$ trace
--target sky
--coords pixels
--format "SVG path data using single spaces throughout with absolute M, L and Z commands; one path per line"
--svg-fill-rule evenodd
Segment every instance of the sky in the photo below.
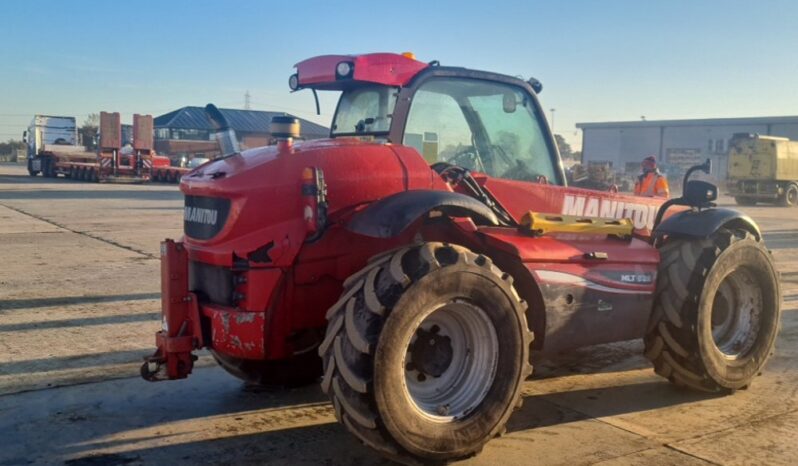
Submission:
M 91 112 L 120 111 L 126 124 L 134 113 L 158 115 L 189 105 L 242 108 L 248 90 L 252 109 L 284 111 L 328 125 L 334 112 L 336 95 L 321 95 L 322 114 L 317 116 L 310 92 L 289 93 L 287 82 L 296 62 L 316 55 L 414 51 L 418 59 L 539 79 L 544 84 L 540 99 L 555 129 L 577 148 L 582 143 L 576 122 L 798 115 L 798 2 L 790 1 L 607 0 L 601 1 L 410 1 L 394 2 L 298 1 L 107 1 L 3 0 L 0 7 L 0 140 L 19 138 L 34 114 L 73 115 L 81 123 Z

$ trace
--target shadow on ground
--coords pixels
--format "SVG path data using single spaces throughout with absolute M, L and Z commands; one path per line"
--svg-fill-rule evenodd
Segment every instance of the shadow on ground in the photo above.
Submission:
M 183 200 L 183 193 L 176 188 L 166 189 L 154 189 L 126 190 L 115 187 L 117 189 L 67 190 L 52 189 L 36 190 L 10 190 L 0 191 L 0 200 L 10 201 L 23 200 L 113 200 L 128 199 L 138 201 L 147 201 L 151 200 L 164 201 L 179 201 Z
M 228 429 L 227 434 L 234 433 L 224 438 L 136 448 L 137 443 L 146 444 L 149 438 L 142 437 L 131 440 L 132 445 L 117 441 L 86 444 L 89 449 L 116 447 L 122 447 L 125 453 L 99 454 L 86 454 L 80 447 L 71 446 L 67 450 L 71 458 L 66 464 L 81 466 L 138 463 L 151 464 L 178 458 L 182 461 L 212 464 L 280 464 L 305 465 L 327 464 L 334 465 L 391 464 L 360 444 L 337 423 L 327 422 L 322 424 L 271 430 L 266 432 L 236 434 Z M 562 406 L 560 397 L 564 396 L 598 400 L 607 395 L 626 402 L 607 404 L 597 408 L 601 416 L 612 416 L 699 401 L 712 397 L 680 391 L 663 381 L 593 389 L 577 390 L 561 393 L 529 396 L 525 397 L 523 407 L 513 415 L 508 426 L 508 433 L 528 432 L 589 419 L 587 415 Z M 307 401 L 318 400 L 320 395 L 307 392 Z

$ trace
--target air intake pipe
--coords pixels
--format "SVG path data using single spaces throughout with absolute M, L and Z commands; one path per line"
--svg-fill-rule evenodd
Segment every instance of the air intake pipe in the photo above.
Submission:
M 293 139 L 300 137 L 300 123 L 298 118 L 286 115 L 282 115 L 280 116 L 274 116 L 271 120 L 270 131 L 271 135 L 277 142 L 278 148 L 283 149 L 288 149 L 292 147 Z

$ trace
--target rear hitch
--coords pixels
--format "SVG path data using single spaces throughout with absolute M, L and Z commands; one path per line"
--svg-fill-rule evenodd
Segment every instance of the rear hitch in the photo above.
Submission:
M 161 243 L 162 323 L 162 330 L 156 333 L 156 343 L 157 349 L 154 354 L 145 358 L 140 370 L 142 378 L 149 381 L 154 381 L 186 378 L 191 372 L 197 358 L 192 351 L 203 347 L 202 334 L 198 304 L 196 295 L 188 290 L 188 260 L 187 253 L 182 243 L 177 243 L 172 240 L 167 240 Z
M 152 382 L 182 378 L 186 378 L 191 372 L 193 366 L 193 362 L 199 358 L 195 355 L 190 353 L 176 353 L 172 354 L 170 359 L 165 358 L 162 354 L 160 348 L 152 355 L 144 358 L 145 361 L 140 368 L 140 374 L 143 379 Z M 175 365 L 171 369 L 170 365 Z M 189 356 L 187 360 L 185 356 Z

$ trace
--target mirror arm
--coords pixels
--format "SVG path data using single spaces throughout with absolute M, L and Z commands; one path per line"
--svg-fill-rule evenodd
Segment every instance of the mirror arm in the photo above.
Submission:
M 704 171 L 703 172 L 708 175 L 711 170 L 711 159 L 707 158 L 703 164 L 694 166 L 689 168 L 685 174 L 683 181 L 683 186 L 686 186 L 688 180 L 691 174 L 698 170 Z
M 321 115 L 320 111 L 320 107 L 319 100 L 317 92 L 315 88 L 311 88 L 314 98 L 316 110 L 316 115 Z

